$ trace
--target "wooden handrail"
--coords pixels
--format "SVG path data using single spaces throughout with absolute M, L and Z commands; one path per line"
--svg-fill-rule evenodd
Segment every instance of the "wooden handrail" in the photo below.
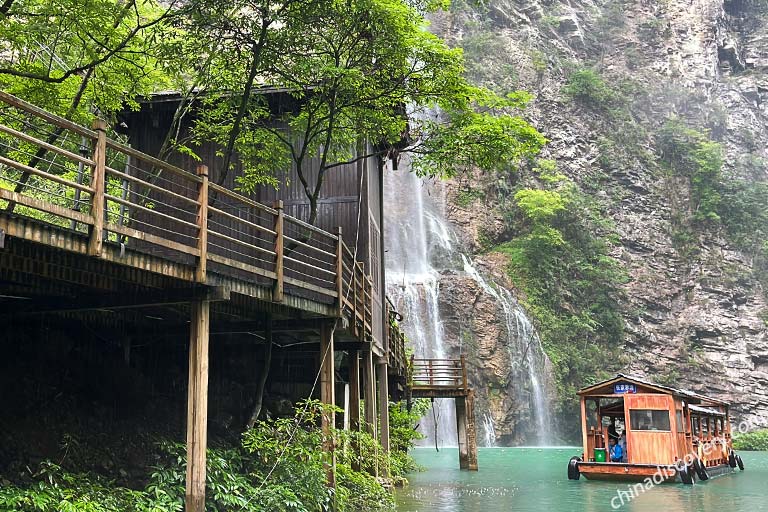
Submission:
M 286 285 L 303 290 L 319 300 L 334 299 L 336 315 L 349 317 L 351 330 L 360 340 L 371 340 L 374 322 L 373 281 L 354 250 L 345 243 L 341 230 L 331 233 L 285 213 L 280 201 L 273 208 L 209 181 L 207 167 L 200 165 L 194 173 L 107 137 L 107 127 L 104 121 L 96 120 L 92 129 L 81 126 L 1 91 L 0 100 L 20 113 L 23 122 L 9 126 L 0 124 L 0 133 L 12 139 L 34 145 L 56 158 L 83 167 L 84 180 L 71 180 L 62 175 L 62 164 L 45 169 L 39 162 L 19 161 L 13 154 L 0 156 L 0 164 L 34 176 L 42 182 L 54 183 L 87 194 L 87 200 L 76 199 L 75 207 L 30 193 L 32 188 L 19 191 L 0 189 L 0 198 L 45 213 L 44 221 L 66 229 L 78 225 L 88 227 L 87 254 L 102 256 L 105 244 L 133 240 L 162 250 L 161 257 L 183 256 L 179 263 L 187 266 L 189 256 L 195 257 L 193 280 L 205 282 L 212 262 L 219 273 L 223 267 L 234 270 L 239 279 L 249 280 L 248 274 L 272 281 L 272 301 L 283 302 Z M 37 134 L 43 129 L 74 133 L 92 143 L 91 154 L 77 154 L 65 137 L 40 141 Z M 120 206 L 120 221 L 115 223 L 108 218 L 109 207 Z M 119 180 L 122 184 L 123 194 L 115 192 Z M 403 333 L 392 332 L 392 338 L 399 340 Z M 80 203 L 86 201 L 91 205 L 80 211 Z M 125 193 L 127 182 L 132 192 Z M 160 179 L 160 171 L 168 175 Z M 286 255 L 286 242 L 290 250 Z

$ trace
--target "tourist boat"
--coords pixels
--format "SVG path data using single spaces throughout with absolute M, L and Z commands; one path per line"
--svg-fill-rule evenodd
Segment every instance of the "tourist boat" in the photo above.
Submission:
M 568 464 L 568 479 L 577 480 L 582 475 L 589 479 L 597 479 L 664 482 L 674 481 L 692 484 L 696 479 L 705 480 L 712 476 L 733 472 L 735 468 L 744 469 L 742 458 L 732 450 L 729 403 L 692 392 L 664 386 L 619 373 L 616 377 L 585 388 L 578 392 L 580 399 L 583 452 L 581 457 L 573 457 Z M 622 460 L 612 461 L 609 452 L 612 437 L 624 448 Z

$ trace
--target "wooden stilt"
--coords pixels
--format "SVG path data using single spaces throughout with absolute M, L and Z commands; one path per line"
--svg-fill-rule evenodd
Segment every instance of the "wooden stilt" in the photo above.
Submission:
M 389 414 L 388 410 L 389 400 L 388 377 L 388 365 L 385 361 L 377 364 L 378 383 L 379 427 L 380 425 L 379 440 L 385 453 L 389 453 Z M 380 471 L 381 476 L 389 477 L 389 467 L 382 467 Z
M 474 471 L 478 470 L 477 434 L 477 432 L 474 411 L 474 390 L 468 389 L 465 403 L 467 422 L 466 420 L 467 465 L 468 465 L 467 469 Z
M 378 439 L 376 405 L 376 385 L 375 372 L 373 360 L 373 354 L 369 349 L 363 352 L 362 362 L 363 378 L 364 419 L 366 431 L 375 439 Z M 373 471 L 373 476 L 378 476 L 378 466 L 374 464 Z
M 457 440 L 459 456 L 459 464 L 461 469 L 469 469 L 467 434 L 467 414 L 466 399 L 463 395 L 454 399 L 455 405 L 455 413 L 457 425 Z
M 353 432 L 358 432 L 360 428 L 360 351 L 350 351 L 348 355 L 349 381 L 349 388 L 350 392 L 349 401 L 349 429 Z M 353 470 L 360 471 L 360 465 L 355 457 L 352 464 Z M 360 447 L 353 441 L 352 451 L 359 456 L 359 451 Z
M 321 327 L 321 341 L 320 345 L 321 365 L 320 375 L 321 393 L 321 401 L 325 404 L 335 406 L 335 384 L 333 323 L 324 323 Z M 330 413 L 322 415 L 322 428 L 324 439 L 324 452 L 326 456 L 325 462 L 327 474 L 328 485 L 335 488 L 335 449 L 332 430 L 335 425 L 335 413 Z
M 205 506 L 206 457 L 207 441 L 207 410 L 209 323 L 210 305 L 208 301 L 201 300 L 191 303 L 192 310 L 190 332 L 188 400 L 187 439 L 187 462 L 185 508 L 186 512 L 204 512 Z

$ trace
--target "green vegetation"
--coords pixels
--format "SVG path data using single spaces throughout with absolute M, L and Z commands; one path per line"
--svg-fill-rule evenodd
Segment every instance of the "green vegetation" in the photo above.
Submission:
M 710 140 L 704 133 L 694 130 L 678 119 L 672 118 L 657 133 L 657 141 L 662 161 L 674 175 L 688 177 L 691 189 L 690 214 L 693 221 L 700 223 L 720 220 L 718 213 L 721 201 L 719 187 L 721 178 L 722 160 L 722 149 L 719 144 Z
M 735 450 L 758 451 L 768 451 L 768 428 L 747 433 L 738 433 L 734 435 L 733 446 Z
M 572 72 L 568 78 L 566 84 L 563 88 L 563 92 L 573 99 L 589 107 L 599 110 L 609 110 L 614 108 L 621 104 L 623 99 L 616 89 L 610 86 L 596 70 L 589 68 L 579 68 Z
M 620 351 L 623 339 L 623 322 L 619 305 L 620 288 L 626 277 L 618 261 L 611 257 L 612 226 L 595 200 L 578 190 L 575 184 L 559 173 L 552 161 L 540 160 L 534 170 L 544 185 L 542 189 L 520 188 L 514 195 L 515 203 L 507 218 L 519 236 L 495 248 L 509 257 L 509 277 L 523 292 L 525 306 L 535 319 L 546 351 L 556 368 L 561 413 L 571 414 L 575 411 L 575 390 L 621 365 Z
M 325 440 L 317 425 L 321 416 L 331 409 L 313 400 L 298 405 L 296 416 L 260 423 L 244 434 L 240 446 L 208 449 L 206 509 L 217 512 L 236 511 L 294 512 L 335 510 L 340 511 L 384 511 L 393 509 L 393 496 L 371 475 L 377 467 L 388 467 L 394 478 L 402 479 L 405 471 L 419 469 L 406 452 L 420 435 L 412 429 L 427 406 L 418 401 L 409 412 L 397 404 L 392 404 L 392 456 L 385 455 L 380 445 L 368 433 L 332 430 L 336 445 L 337 489 L 327 487 L 324 454 L 321 448 Z M 162 443 L 159 447 L 159 461 L 143 490 L 122 488 L 96 476 L 68 472 L 58 465 L 48 462 L 43 463 L 29 486 L 6 485 L 0 488 L 0 509 L 48 512 L 101 512 L 133 510 L 139 512 L 179 511 L 183 510 L 185 471 L 185 445 L 176 443 Z

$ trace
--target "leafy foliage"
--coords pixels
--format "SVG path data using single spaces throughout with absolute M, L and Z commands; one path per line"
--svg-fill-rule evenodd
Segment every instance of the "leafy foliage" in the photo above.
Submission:
M 396 475 L 403 476 L 397 471 L 413 469 L 414 465 L 405 464 L 402 459 L 392 462 L 375 439 L 366 433 L 332 430 L 331 435 L 337 446 L 337 492 L 326 485 L 325 457 L 322 447 L 325 440 L 318 426 L 320 416 L 336 410 L 317 401 L 308 401 L 298 405 L 296 417 L 259 423 L 244 434 L 241 445 L 236 447 L 208 449 L 206 510 L 221 512 L 248 510 L 253 512 L 386 511 L 394 508 L 392 494 L 368 473 L 377 465 L 394 469 Z M 29 487 L 5 486 L 0 489 L 0 509 L 48 512 L 75 511 L 109 511 L 165 512 L 182 510 L 185 491 L 186 455 L 185 446 L 180 443 L 165 442 L 160 445 L 161 456 L 145 490 L 133 490 L 114 486 L 111 482 L 90 475 L 68 473 L 53 463 L 44 463 L 37 475 L 37 483 Z M 396 450 L 409 445 L 417 435 L 412 429 L 413 413 L 395 415 L 393 434 Z M 361 470 L 352 469 L 356 463 Z
M 515 204 L 508 218 L 518 236 L 495 248 L 508 256 L 510 278 L 525 294 L 524 304 L 536 321 L 546 351 L 555 366 L 562 412 L 567 414 L 575 411 L 574 392 L 584 384 L 618 367 L 621 363 L 619 351 L 623 337 L 623 322 L 619 304 L 620 286 L 627 279 L 618 261 L 610 256 L 612 226 L 594 200 L 578 190 L 574 184 L 559 174 L 550 161 L 542 161 L 537 168 L 537 174 L 548 176 L 543 189 L 522 188 L 514 194 Z
M 697 222 L 717 221 L 721 219 L 717 213 L 720 206 L 721 198 L 718 188 L 720 183 L 722 164 L 722 150 L 719 144 L 708 139 L 705 134 L 688 127 L 681 120 L 673 118 L 668 121 L 660 130 L 657 136 L 657 140 L 662 160 L 676 175 L 688 177 L 691 185 L 691 203 L 690 207 L 693 220 Z
M 596 70 L 589 68 L 581 68 L 572 72 L 568 78 L 566 84 L 563 88 L 563 92 L 575 100 L 585 105 L 599 109 L 609 109 L 616 106 L 620 101 L 620 96 L 613 88 L 608 85 L 602 77 Z
M 768 429 L 763 429 L 752 432 L 737 434 L 734 436 L 733 445 L 734 449 L 738 450 L 755 451 L 768 451 Z

